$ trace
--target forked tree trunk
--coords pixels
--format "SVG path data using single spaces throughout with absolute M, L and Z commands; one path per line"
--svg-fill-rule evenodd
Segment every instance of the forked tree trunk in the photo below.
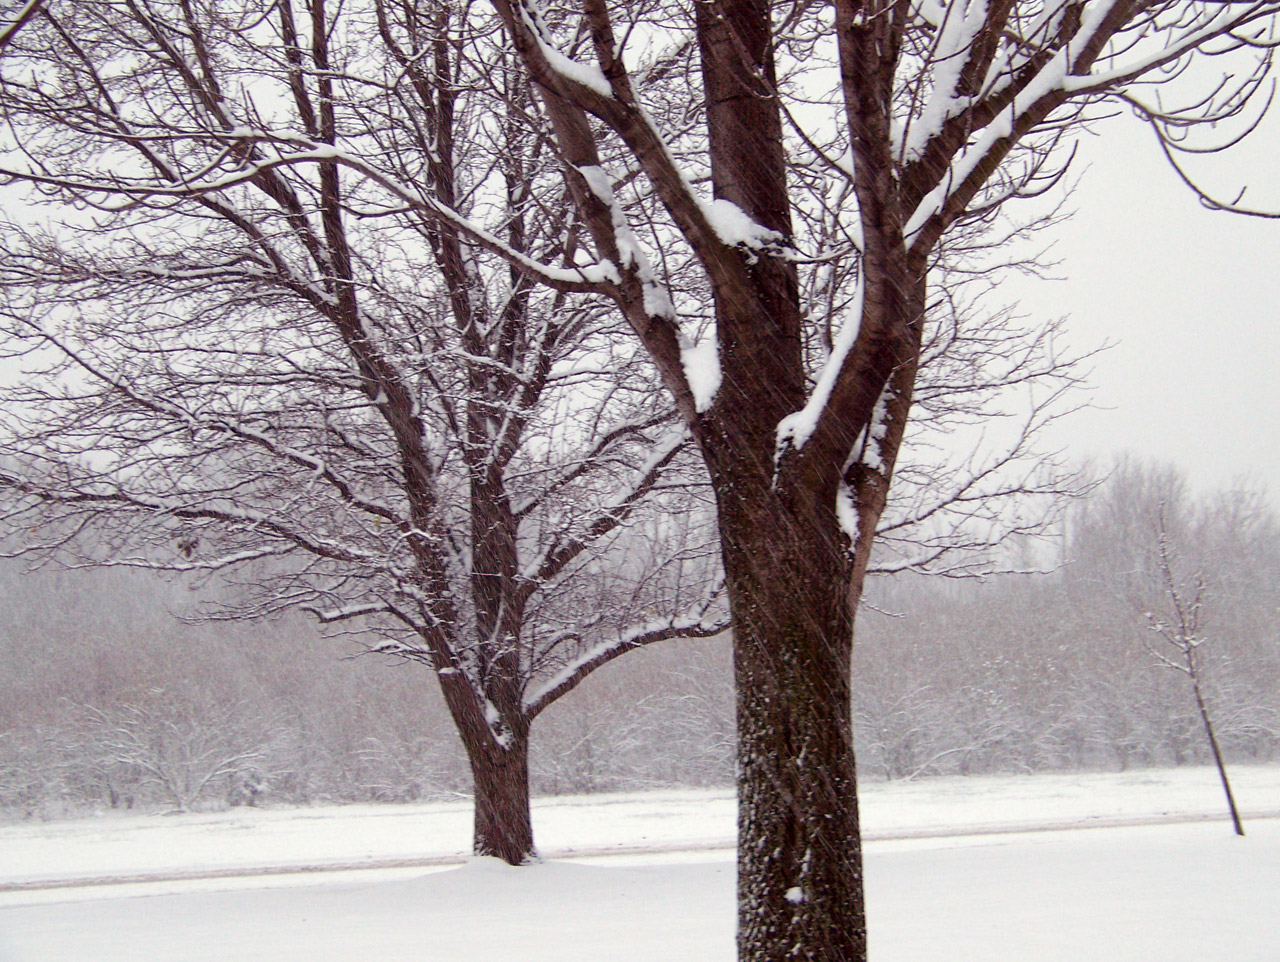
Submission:
M 513 865 L 525 864 L 537 859 L 533 841 L 530 801 L 528 752 L 530 723 L 522 714 L 509 708 L 514 702 L 514 688 L 491 685 L 491 694 L 503 695 L 488 704 L 500 712 L 506 706 L 505 747 L 500 744 L 472 685 L 461 672 L 437 672 L 437 680 L 467 755 L 473 777 L 474 809 L 473 854 L 497 857 Z M 424 636 L 430 645 L 434 636 L 429 633 Z M 434 651 L 442 650 L 437 643 Z
M 474 824 L 473 851 L 475 855 L 497 857 L 512 865 L 527 864 L 537 859 L 533 838 L 529 785 L 528 736 L 520 738 L 514 737 L 506 750 L 491 744 L 475 751 L 468 745 L 468 754 L 474 780 Z
M 714 295 L 720 382 L 711 400 L 695 397 L 675 318 L 653 311 L 648 284 L 633 261 L 615 295 L 660 368 L 705 459 L 714 489 L 734 635 L 739 767 L 739 957 L 742 962 L 866 962 L 866 936 L 851 713 L 853 617 L 910 402 L 923 319 L 925 253 L 912 262 L 905 245 L 888 133 L 892 99 L 885 72 L 872 70 L 890 51 L 874 49 L 877 35 L 841 61 L 855 97 L 849 103 L 863 249 L 860 265 L 865 291 L 856 341 L 819 396 L 809 378 L 811 361 L 796 259 L 725 242 L 703 206 L 693 201 L 628 88 L 605 3 L 587 2 L 584 10 L 612 95 L 578 84 L 549 62 L 543 42 L 513 1 L 497 4 L 540 89 L 562 154 L 575 172 L 567 181 L 602 258 L 623 264 L 617 205 L 585 177 L 602 163 L 587 113 L 593 113 L 625 140 L 699 258 Z M 722 0 L 693 4 L 703 86 L 713 196 L 744 213 L 784 248 L 793 237 L 788 169 L 772 42 L 774 5 L 767 0 Z M 886 19 L 846 16 L 863 34 Z M 837 513 L 861 538 L 842 532 Z

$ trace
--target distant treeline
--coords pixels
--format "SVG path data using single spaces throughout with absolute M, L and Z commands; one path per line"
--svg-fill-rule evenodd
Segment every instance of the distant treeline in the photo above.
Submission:
M 854 670 L 859 761 L 863 777 L 899 779 L 941 774 L 1125 768 L 1206 763 L 1210 759 L 1186 677 L 1158 664 L 1160 632 L 1177 603 L 1197 605 L 1202 634 L 1197 647 L 1211 711 L 1228 761 L 1266 762 L 1280 756 L 1280 528 L 1264 495 L 1243 489 L 1193 496 L 1175 471 L 1125 461 L 1071 514 L 1061 546 L 1031 549 L 1009 567 L 1049 567 L 1047 575 L 1010 574 L 984 582 L 913 578 L 880 582 L 859 618 Z M 0 659 L 0 808 L 9 818 L 49 818 L 111 809 L 164 810 L 236 805 L 408 801 L 468 793 L 468 766 L 426 667 L 371 655 L 349 657 L 371 638 L 325 638 L 303 619 L 249 624 L 183 624 L 170 614 L 192 604 L 188 589 L 120 570 L 25 573 L 13 563 L 0 570 Z M 533 737 L 533 790 L 545 794 L 730 783 L 734 769 L 733 700 L 728 645 L 717 639 L 659 646 L 622 658 L 546 713 Z M 1162 538 L 1173 579 L 1158 569 Z

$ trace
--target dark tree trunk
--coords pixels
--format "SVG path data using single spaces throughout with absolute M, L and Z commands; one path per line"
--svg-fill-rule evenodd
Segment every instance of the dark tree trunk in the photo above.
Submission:
M 473 854 L 497 857 L 513 865 L 521 865 L 537 859 L 533 843 L 530 805 L 528 752 L 529 740 L 529 721 L 520 713 L 502 715 L 508 724 L 501 726 L 501 739 L 487 715 L 497 709 L 496 700 L 490 700 L 486 710 L 469 681 L 457 668 L 449 672 L 438 671 L 437 679 L 467 755 L 473 777 L 474 809 Z M 504 692 L 503 704 L 511 701 L 509 693 Z
M 473 850 L 474 855 L 497 857 L 512 865 L 526 864 L 538 859 L 533 840 L 529 784 L 528 739 L 513 736 L 509 747 L 504 749 L 491 744 L 480 750 L 468 750 L 474 783 L 474 827 Z
M 724 528 L 724 554 L 734 621 L 734 648 L 737 697 L 739 785 L 739 959 L 761 962 L 804 959 L 832 962 L 860 962 L 866 958 L 862 870 L 851 710 L 851 660 L 853 640 L 852 557 L 844 548 L 833 510 L 823 518 L 795 514 L 770 487 L 746 484 L 718 484 Z M 754 487 L 755 495 L 735 496 Z
M 1191 675 L 1194 693 L 1201 718 L 1226 798 L 1235 833 L 1239 836 L 1245 835 L 1242 823 L 1229 781 L 1219 744 L 1214 731 L 1200 685 L 1199 680 L 1195 673 L 1195 662 L 1189 654 L 1188 663 L 1191 668 Z
M 747 265 L 743 285 L 715 289 L 723 380 L 712 411 L 702 419 L 697 433 L 716 493 L 734 635 L 738 730 L 738 956 L 741 962 L 865 962 L 867 956 L 864 889 L 852 725 L 851 678 L 854 618 L 872 538 L 853 539 L 836 517 L 842 484 L 848 484 L 859 530 L 873 533 L 883 508 L 915 370 L 912 338 L 922 312 L 923 284 L 882 285 L 869 291 L 863 323 L 865 361 L 853 403 L 838 402 L 851 416 L 828 421 L 797 450 L 779 451 L 779 424 L 804 407 L 808 395 L 801 337 L 802 319 L 794 264 L 785 259 L 765 258 Z M 738 205 L 762 225 L 791 237 L 781 120 L 773 90 L 773 55 L 769 40 L 769 5 L 761 0 L 728 0 L 713 7 L 696 4 L 715 194 Z M 848 464 L 886 386 L 893 388 L 885 431 L 877 434 L 881 466 L 876 470 Z M 743 70 L 744 51 L 754 69 Z
M 862 865 L 850 712 L 849 667 L 852 644 L 850 632 L 840 630 L 838 616 L 827 629 L 809 623 L 811 601 L 766 590 L 761 604 L 772 607 L 774 621 L 764 632 L 751 625 L 738 624 L 735 634 L 735 669 L 738 686 L 739 738 L 739 957 L 757 962 L 802 959 L 847 962 L 865 959 Z M 817 590 L 830 595 L 829 584 Z

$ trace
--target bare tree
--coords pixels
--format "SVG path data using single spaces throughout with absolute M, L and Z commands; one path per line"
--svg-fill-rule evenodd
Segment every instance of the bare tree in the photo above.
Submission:
M 257 8 L 109 5 L 83 13 L 75 4 L 44 10 L 14 52 L 18 71 L 3 90 L 13 139 L 27 155 L 4 175 L 56 202 L 97 210 L 93 226 L 45 231 L 9 223 L 3 244 L 10 351 L 33 375 L 7 395 L 9 522 L 29 535 L 24 549 L 81 563 L 131 564 L 225 576 L 243 590 L 214 617 L 258 617 L 301 606 L 331 625 L 378 626 L 392 635 L 375 648 L 434 667 L 471 758 L 478 788 L 476 848 L 517 862 L 532 853 L 526 759 L 529 724 L 548 705 L 618 654 L 661 639 L 719 632 L 713 539 L 695 523 L 669 520 L 696 505 L 699 468 L 679 465 L 687 429 L 654 391 L 650 365 L 599 302 L 587 234 L 548 155 L 549 135 L 523 74 L 495 42 L 496 20 L 437 4 L 338 11 L 280 5 L 262 19 Z M 976 573 L 992 568 L 991 545 L 1044 526 L 1068 480 L 1023 461 L 1075 369 L 1046 332 L 974 307 L 982 280 L 948 284 L 923 356 L 922 440 L 988 419 L 1009 386 L 1029 387 L 1028 413 L 995 456 L 918 458 L 902 476 L 901 496 L 884 519 L 882 569 Z M 853 296 L 857 259 L 828 257 L 804 297 L 824 310 Z M 692 318 L 712 321 L 705 283 L 673 247 L 665 284 Z M 848 232 L 839 209 L 814 201 L 812 232 L 835 240 Z M 689 65 L 689 45 L 656 59 L 650 77 L 659 89 Z M 634 217 L 661 217 L 651 193 L 635 197 Z M 831 323 L 805 350 L 831 353 Z
M 605 272 L 596 289 L 614 300 L 651 356 L 706 461 L 715 491 L 734 631 L 739 737 L 739 952 L 741 959 L 864 959 L 866 938 L 850 706 L 850 662 L 854 617 L 908 418 L 929 316 L 929 275 L 945 236 L 1051 184 L 1061 169 L 1060 144 L 1106 102 L 1134 105 L 1165 135 L 1241 115 L 1269 67 L 1276 5 L 1268 3 L 1091 3 L 797 4 L 781 10 L 759 0 L 720 0 L 677 12 L 585 0 L 581 15 L 494 0 L 550 118 L 574 202 Z M 671 21 L 690 25 L 699 56 L 708 138 L 696 169 L 689 168 L 681 129 L 659 125 L 643 99 L 642 49 Z M 701 270 L 715 305 L 713 329 L 691 332 L 664 280 L 662 253 L 643 250 L 618 193 L 638 176 L 644 179 Z M 817 169 L 846 218 L 843 247 L 811 249 L 794 213 L 802 182 Z M 833 258 L 857 261 L 854 295 L 817 321 L 801 307 L 801 269 Z M 1190 76 L 1201 55 L 1241 54 L 1246 64 L 1180 110 L 1165 107 L 1152 78 Z M 711 197 L 694 186 L 709 176 Z
M 141 699 L 105 709 L 85 705 L 87 748 L 101 770 L 123 768 L 131 780 L 153 790 L 176 811 L 189 811 L 210 796 L 224 798 L 243 791 L 253 800 L 264 791 L 273 774 L 275 744 L 289 737 L 286 729 L 277 723 L 254 718 L 246 705 L 206 699 L 204 704 L 188 704 L 164 691 L 154 690 Z
M 81 238 L 8 224 L 2 242 L 7 350 L 28 368 L 26 380 L 4 391 L 4 524 L 24 536 L 19 551 L 79 564 L 120 564 L 223 577 L 241 585 L 240 596 L 210 617 L 258 617 L 305 608 L 326 624 L 381 631 L 373 650 L 420 662 L 434 672 L 472 765 L 476 796 L 475 851 L 519 863 L 534 856 L 528 785 L 528 738 L 536 715 L 613 657 L 655 641 L 722 632 L 713 539 L 695 525 L 647 531 L 655 566 L 642 569 L 626 537 L 647 514 L 688 514 L 699 497 L 696 467 L 677 472 L 687 432 L 655 391 L 644 356 L 615 337 L 609 313 L 578 295 L 576 280 L 549 292 L 463 238 L 451 220 L 385 199 L 379 178 L 427 184 L 439 209 L 504 218 L 493 244 L 530 262 L 578 255 L 559 177 L 548 176 L 542 133 L 524 111 L 526 83 L 499 62 L 468 63 L 485 30 L 446 6 L 375 6 L 343 20 L 325 6 L 171 4 L 52 5 L 40 10 L 9 49 L 3 97 L 17 164 L 4 178 L 96 212 Z M 288 161 L 252 134 L 271 121 L 325 146 Z M 343 178 L 339 142 L 379 160 L 377 178 Z M 236 171 L 217 189 L 206 181 L 222 168 Z
M 1203 610 L 1206 599 L 1206 585 L 1203 571 L 1185 576 L 1175 570 L 1177 552 L 1166 518 L 1166 505 L 1163 501 L 1157 507 L 1155 564 L 1158 571 L 1158 580 L 1165 602 L 1160 611 L 1146 611 L 1147 626 L 1174 651 L 1172 657 L 1155 644 L 1147 646 L 1161 665 L 1184 673 L 1191 685 L 1200 719 L 1221 781 L 1236 834 L 1245 835 L 1228 778 L 1224 761 L 1206 703 L 1203 682 L 1203 666 L 1200 649 L 1209 639 L 1203 630 Z
M 1276 560 L 1274 514 L 1259 493 L 1240 488 L 1193 498 L 1183 474 L 1172 467 L 1119 459 L 1097 497 L 1082 505 L 1073 522 L 1069 547 L 1074 579 L 1085 581 L 1102 628 L 1093 630 L 1120 653 L 1136 648 L 1188 680 L 1191 700 L 1181 682 L 1159 680 L 1140 691 L 1133 676 L 1138 671 L 1151 675 L 1148 659 L 1111 673 L 1117 684 L 1115 700 L 1129 703 L 1128 713 L 1114 705 L 1108 713 L 1121 751 L 1128 741 L 1140 757 L 1165 741 L 1176 764 L 1207 757 L 1195 749 L 1199 729 L 1221 780 L 1236 829 L 1243 834 L 1225 768 L 1224 745 L 1234 741 L 1238 751 L 1269 726 L 1274 698 L 1274 654 L 1266 655 L 1275 629 L 1256 617 L 1274 604 Z M 1210 705 L 1231 723 L 1225 728 L 1211 718 Z M 1135 644 L 1135 622 L 1145 623 L 1141 646 Z

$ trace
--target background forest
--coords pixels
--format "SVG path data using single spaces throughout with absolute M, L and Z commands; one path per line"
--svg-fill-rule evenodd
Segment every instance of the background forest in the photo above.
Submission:
M 1187 677 L 1161 664 L 1161 632 L 1179 603 L 1194 606 L 1200 629 L 1198 653 L 1210 711 L 1228 762 L 1267 762 L 1280 752 L 1280 524 L 1264 493 L 1247 488 L 1194 494 L 1174 469 L 1122 460 L 1068 512 L 1063 538 L 1051 548 L 1030 545 L 1009 567 L 1046 568 L 1048 573 L 999 575 L 984 580 L 907 576 L 878 579 L 862 612 L 855 661 L 856 733 L 863 776 L 896 779 L 951 773 L 1029 772 L 1203 764 L 1210 758 Z M 232 805 L 406 801 L 469 793 L 469 768 L 434 683 L 423 665 L 360 652 L 379 643 L 375 636 L 325 637 L 324 629 L 298 615 L 245 624 L 192 618 L 212 590 L 124 570 L 26 572 L 12 561 L 0 570 L 0 659 L 0 807 L 8 818 L 48 818 L 114 809 L 172 810 Z M 733 700 L 727 640 L 719 638 L 655 644 L 615 663 L 548 710 L 532 744 L 532 782 L 537 794 L 582 793 L 664 786 L 729 784 L 733 776 Z

